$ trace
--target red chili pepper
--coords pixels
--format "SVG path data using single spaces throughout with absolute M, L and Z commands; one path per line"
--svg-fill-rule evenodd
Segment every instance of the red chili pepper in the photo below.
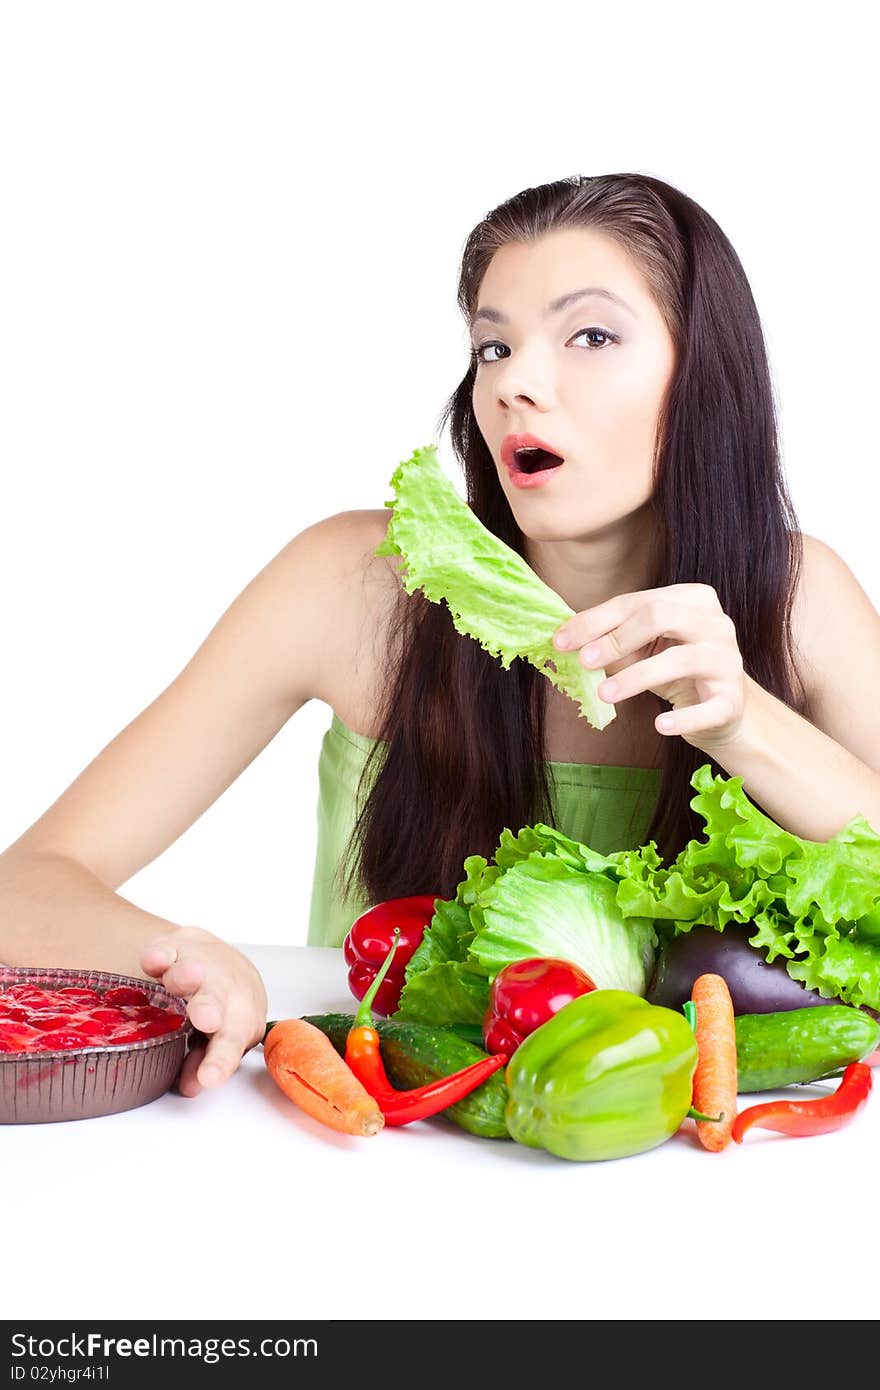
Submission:
M 483 1019 L 483 1035 L 487 1051 L 512 1053 L 527 1036 L 573 999 L 597 988 L 591 978 L 575 963 L 555 958 L 529 958 L 513 962 L 500 970 L 493 980 L 489 994 L 489 1005 Z
M 393 899 L 377 904 L 361 915 L 351 926 L 343 944 L 344 960 L 349 967 L 348 982 L 352 993 L 358 1000 L 362 1000 L 388 953 L 395 928 L 400 930 L 398 954 L 393 968 L 377 994 L 373 1007 L 376 1014 L 387 1017 L 396 1011 L 405 979 L 405 966 L 421 942 L 425 929 L 433 915 L 437 896 L 417 895 Z
M 864 1062 L 854 1062 L 844 1069 L 840 1085 L 835 1092 L 827 1096 L 806 1101 L 784 1100 L 774 1101 L 752 1106 L 740 1112 L 733 1124 L 732 1136 L 735 1142 L 741 1143 L 744 1133 L 754 1125 L 777 1132 L 797 1136 L 815 1135 L 836 1130 L 851 1122 L 864 1107 L 872 1088 L 872 1071 Z
M 481 1059 L 462 1070 L 417 1088 L 401 1091 L 394 1088 L 388 1078 L 381 1058 L 379 1034 L 372 1024 L 371 1004 L 391 963 L 397 945 L 396 938 L 383 964 L 362 1001 L 346 1041 L 345 1059 L 351 1070 L 377 1102 L 388 1125 L 400 1125 L 434 1115 L 466 1096 L 507 1063 L 507 1055 L 499 1054 Z

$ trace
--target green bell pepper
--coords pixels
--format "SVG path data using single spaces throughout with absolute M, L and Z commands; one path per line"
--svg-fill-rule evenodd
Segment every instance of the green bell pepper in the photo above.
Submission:
M 691 1107 L 693 1077 L 698 1059 L 695 1035 L 682 1012 L 649 1003 L 637 994 L 611 989 L 598 989 L 574 999 L 528 1036 L 513 1054 L 505 1074 L 510 1093 L 504 1116 L 508 1130 L 515 1141 L 573 1160 L 603 1160 L 633 1155 L 663 1143 L 678 1129 Z

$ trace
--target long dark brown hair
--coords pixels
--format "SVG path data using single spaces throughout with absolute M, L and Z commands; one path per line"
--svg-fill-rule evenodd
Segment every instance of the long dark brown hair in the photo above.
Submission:
M 690 581 L 711 585 L 734 624 L 746 674 L 786 704 L 804 714 L 807 700 L 792 657 L 791 610 L 803 556 L 800 533 L 782 472 L 773 391 L 760 319 L 741 262 L 721 228 L 697 203 L 664 181 L 633 173 L 569 177 L 519 192 L 488 214 L 472 231 L 464 246 L 458 290 L 458 306 L 469 320 L 489 261 L 499 248 L 564 228 L 594 228 L 613 238 L 634 258 L 648 282 L 676 347 L 676 365 L 660 412 L 653 462 L 652 506 L 661 560 L 652 588 Z M 445 603 L 430 603 L 419 590 L 407 596 L 402 587 L 391 625 L 378 739 L 363 768 L 354 831 L 336 876 L 343 891 L 373 902 L 420 892 L 452 897 L 469 854 L 492 858 L 502 828 L 554 821 L 545 762 L 545 676 L 519 657 L 506 670 L 474 640 L 456 631 Z M 473 362 L 441 412 L 439 430 L 449 421 L 452 446 L 464 472 L 467 502 L 481 522 L 521 556 L 525 546 L 471 407 L 476 366 Z M 667 865 L 691 838 L 702 836 L 703 822 L 690 807 L 692 773 L 707 760 L 716 776 L 726 770 L 680 737 L 660 738 L 663 777 L 648 833 Z

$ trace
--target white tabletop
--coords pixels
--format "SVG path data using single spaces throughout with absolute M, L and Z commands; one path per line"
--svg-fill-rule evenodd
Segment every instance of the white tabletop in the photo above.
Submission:
M 880 1230 L 880 1096 L 844 1131 L 797 1140 L 757 1130 L 719 1155 L 701 1149 L 689 1120 L 669 1142 L 640 1156 L 600 1163 L 573 1163 L 510 1142 L 479 1139 L 440 1119 L 387 1129 L 367 1140 L 337 1134 L 304 1115 L 274 1086 L 257 1046 L 226 1085 L 188 1100 L 172 1092 L 139 1109 L 87 1121 L 3 1127 L 2 1303 L 4 1318 L 402 1319 L 872 1319 L 877 1315 L 873 1268 Z M 355 1008 L 339 949 L 241 946 L 267 981 L 270 1018 Z M 842 1256 L 845 1277 L 821 1276 L 823 1250 Z

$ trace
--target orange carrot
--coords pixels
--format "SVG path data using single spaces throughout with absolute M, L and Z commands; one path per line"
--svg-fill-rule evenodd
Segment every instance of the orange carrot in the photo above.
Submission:
M 374 1136 L 384 1125 L 384 1117 L 377 1102 L 368 1092 L 333 1046 L 328 1037 L 313 1025 L 299 1018 L 276 1021 L 264 1037 L 264 1057 L 269 1072 L 282 1091 L 308 1114 L 336 1130 L 360 1136 Z
M 691 997 L 696 1009 L 696 1036 L 698 1059 L 693 1082 L 693 1104 L 695 1109 L 704 1115 L 721 1118 L 696 1122 L 697 1134 L 703 1146 L 713 1152 L 720 1152 L 730 1143 L 737 1110 L 737 1060 L 734 1010 L 728 986 L 720 975 L 708 973 L 699 976 L 694 983 Z

